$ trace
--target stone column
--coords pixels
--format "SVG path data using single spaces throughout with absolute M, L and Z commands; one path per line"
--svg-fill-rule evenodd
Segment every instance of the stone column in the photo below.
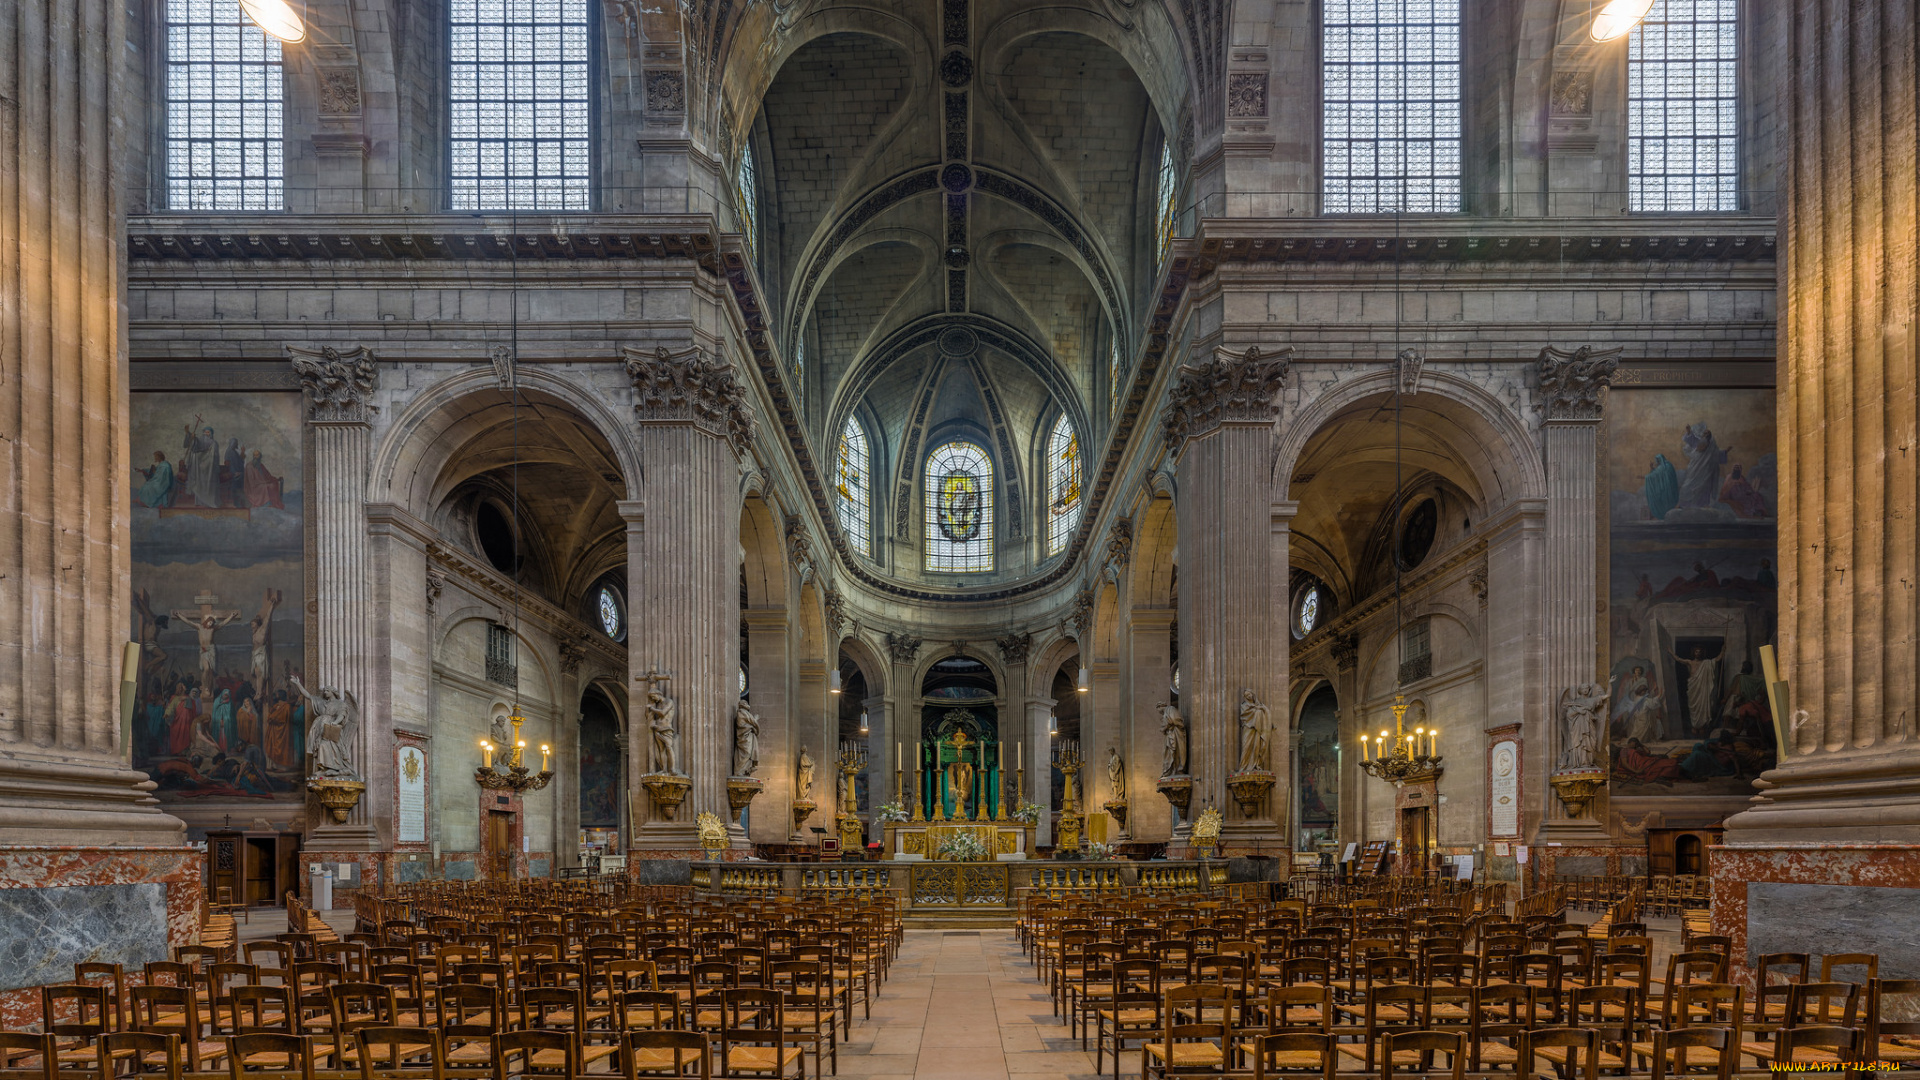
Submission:
M 1487 541 L 1486 710 L 1482 731 L 1517 724 L 1523 725 L 1523 796 L 1521 836 L 1531 838 L 1546 819 L 1546 804 L 1557 801 L 1545 779 L 1554 759 L 1548 754 L 1543 721 L 1549 696 L 1545 688 L 1541 624 L 1545 606 L 1541 599 L 1547 511 L 1545 499 L 1519 500 L 1481 525 Z M 1467 759 L 1447 759 L 1445 769 L 1484 769 L 1477 748 Z M 1443 791 L 1449 782 L 1444 774 L 1439 781 Z
M 349 753 L 368 788 L 344 825 L 320 824 L 310 832 L 306 846 L 313 851 L 378 851 L 384 844 L 374 821 L 383 820 L 391 831 L 391 763 L 373 760 L 371 730 L 377 725 L 390 727 L 385 698 L 375 685 L 371 644 L 374 590 L 366 499 L 371 446 L 372 399 L 379 382 L 373 353 L 364 347 L 343 350 L 328 346 L 312 349 L 287 346 L 289 358 L 305 392 L 313 449 L 312 519 L 317 606 L 317 668 L 306 687 L 317 694 L 323 686 L 350 696 L 360 706 Z
M 1121 720 L 1121 670 L 1117 660 L 1101 659 L 1089 663 L 1092 691 L 1082 696 L 1080 725 L 1082 756 L 1086 765 L 1081 774 L 1080 789 L 1084 813 L 1091 819 L 1092 815 L 1105 813 L 1104 802 L 1113 796 L 1106 769 L 1108 746 L 1125 747 L 1127 731 Z M 1118 826 L 1110 821 L 1107 842 L 1111 843 Z
M 183 825 L 159 809 L 148 776 L 128 768 L 130 749 L 120 723 L 124 646 L 129 636 L 129 505 L 128 414 L 121 253 L 125 222 L 116 149 L 126 70 L 125 11 L 108 0 L 19 0 L 0 14 L 0 96 L 6 103 L 0 158 L 0 468 L 0 658 L 0 844 L 179 845 Z
M 891 801 L 894 795 L 896 764 L 896 751 L 889 697 L 883 694 L 866 697 L 861 703 L 869 718 L 869 821 L 881 805 Z M 869 829 L 869 839 L 882 840 L 882 831 L 877 826 Z
M 1781 160 L 1783 256 L 1779 263 L 1779 654 L 1791 700 L 1779 765 L 1762 776 L 1757 805 L 1727 821 L 1726 843 L 1736 846 L 1806 843 L 1920 844 L 1920 739 L 1916 739 L 1916 642 L 1920 629 L 1914 584 L 1920 580 L 1920 544 L 1914 532 L 1920 451 L 1915 451 L 1916 323 L 1920 321 L 1920 253 L 1913 244 L 1920 147 L 1913 97 L 1919 73 L 1913 4 L 1901 0 L 1794 0 L 1785 19 L 1788 40 L 1778 110 L 1791 141 Z
M 1156 704 L 1168 701 L 1171 688 L 1170 633 L 1176 620 L 1173 608 L 1134 608 L 1128 618 L 1127 673 L 1131 703 L 1130 738 L 1121 746 L 1127 770 L 1128 832 L 1136 841 L 1164 842 L 1172 836 L 1172 808 L 1154 787 L 1162 769 L 1163 751 L 1162 723 Z
M 920 688 L 915 681 L 915 663 L 923 640 L 913 634 L 888 632 L 884 638 L 889 661 L 888 680 L 896 737 L 908 745 L 909 772 L 913 772 L 915 746 L 922 738 Z M 906 781 L 917 796 L 920 790 L 915 784 L 915 778 L 911 776 Z M 910 814 L 914 807 L 907 805 Z
M 755 843 L 785 843 L 793 826 L 788 809 L 793 797 L 794 774 L 792 765 L 797 747 L 791 713 L 789 644 L 791 632 L 785 607 L 749 608 L 742 613 L 748 640 L 748 677 L 749 701 L 761 724 L 759 742 L 760 760 L 754 774 L 765 786 L 748 808 L 748 838 Z
M 1056 702 L 1052 697 L 1035 696 L 1026 699 L 1026 731 L 1024 759 L 1026 798 L 1044 808 L 1051 807 L 1053 740 L 1048 733 L 1048 719 Z M 1043 812 L 1036 823 L 1035 847 L 1052 844 L 1051 812 Z
M 1277 628 L 1272 617 L 1272 526 L 1269 480 L 1275 397 L 1284 384 L 1290 351 L 1264 356 L 1256 345 L 1240 356 L 1220 346 L 1200 365 L 1182 365 L 1164 420 L 1170 456 L 1177 462 L 1177 511 L 1182 573 L 1178 600 L 1182 681 L 1181 706 L 1190 731 L 1189 770 L 1194 779 L 1191 813 L 1196 818 L 1209 807 L 1219 807 L 1227 822 L 1222 839 L 1246 841 L 1279 839 L 1273 823 L 1243 820 L 1226 791 L 1225 780 L 1238 766 L 1239 734 L 1238 705 L 1242 690 L 1250 688 L 1262 703 L 1287 705 L 1287 644 L 1284 621 Z
M 837 701 L 828 690 L 828 667 L 821 659 L 803 659 L 797 666 L 794 714 L 798 743 L 808 748 L 816 764 L 812 800 L 817 808 L 797 830 L 809 843 L 817 839 L 810 829 L 815 827 L 826 828 L 831 835 L 836 831 L 839 790 L 839 758 Z
M 1559 703 L 1564 692 L 1597 682 L 1598 650 L 1597 534 L 1599 529 L 1597 436 L 1605 399 L 1621 350 L 1597 352 L 1586 346 L 1569 353 L 1547 346 L 1536 359 L 1537 393 L 1545 418 L 1547 500 L 1543 582 L 1546 714 L 1545 738 L 1549 776 L 1562 769 L 1606 769 L 1608 757 L 1601 751 L 1578 760 L 1566 756 Z M 1610 839 L 1604 793 L 1588 804 L 1576 820 L 1547 783 L 1542 841 L 1605 843 Z
M 677 705 L 678 760 L 674 768 L 693 784 L 672 821 L 649 797 L 650 813 L 637 838 L 640 848 L 688 851 L 697 848 L 697 813 L 729 814 L 724 782 L 731 763 L 731 719 L 738 696 L 740 463 L 749 457 L 756 420 L 732 366 L 697 346 L 678 353 L 626 349 L 626 367 L 633 384 L 637 439 L 646 469 L 640 486 L 646 521 L 630 545 L 629 592 L 636 617 L 630 621 L 631 705 L 643 773 L 657 771 L 647 724 L 647 672 L 666 675 L 665 692 Z

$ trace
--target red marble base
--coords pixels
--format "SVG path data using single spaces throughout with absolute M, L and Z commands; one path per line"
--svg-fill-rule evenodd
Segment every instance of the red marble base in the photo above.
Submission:
M 1761 883 L 1915 889 L 1914 902 L 1905 912 L 1920 911 L 1920 845 L 1782 845 L 1763 847 L 1716 846 L 1709 849 L 1713 933 L 1731 938 L 1733 963 L 1731 979 L 1748 983 L 1749 939 L 1748 884 Z M 1775 951 L 1767 941 L 1757 941 L 1753 954 Z M 1882 968 L 1882 977 L 1902 976 Z M 1869 941 L 1860 951 L 1874 951 Z M 1809 912 L 1809 917 L 1818 920 L 1819 912 Z
M 196 943 L 204 893 L 203 880 L 205 854 L 189 847 L 86 848 L 82 847 L 0 847 L 0 888 L 13 889 L 158 883 L 164 886 L 166 901 L 167 950 Z M 41 997 L 37 986 L 0 992 L 0 1029 L 16 1030 L 41 1022 Z

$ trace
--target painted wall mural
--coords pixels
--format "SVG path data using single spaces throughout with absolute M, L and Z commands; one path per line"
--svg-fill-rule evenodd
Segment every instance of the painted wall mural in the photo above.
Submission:
M 141 392 L 131 394 L 132 633 L 143 649 L 133 729 L 133 763 L 154 778 L 162 801 L 303 799 L 305 705 L 289 680 L 304 676 L 305 595 L 301 395 L 297 393 Z
M 582 703 L 579 750 L 580 786 L 580 828 L 585 829 L 615 830 L 620 824 L 621 754 L 618 742 L 618 720 L 612 708 L 596 690 L 585 696 Z
M 1296 850 L 1313 850 L 1317 843 L 1334 840 L 1339 803 L 1338 720 L 1336 695 L 1330 686 L 1322 686 L 1313 691 L 1302 706 L 1299 723 L 1297 780 L 1299 804 Z
M 1774 391 L 1762 389 L 1622 389 L 1609 397 L 1610 592 L 1612 785 L 1615 795 L 1750 795 L 1752 779 L 1775 763 L 1776 741 L 1758 651 L 1776 638 L 1776 494 Z

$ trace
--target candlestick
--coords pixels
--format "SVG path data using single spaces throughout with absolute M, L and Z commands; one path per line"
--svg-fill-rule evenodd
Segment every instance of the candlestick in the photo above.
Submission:
M 541 772 L 550 771 L 549 767 L 550 755 L 550 746 L 543 743 L 541 747 L 542 761 Z
M 903 771 L 903 763 L 904 753 L 903 746 L 900 742 L 896 742 L 896 772 Z
M 1023 743 L 1016 742 L 1016 766 L 1017 770 L 1023 770 Z

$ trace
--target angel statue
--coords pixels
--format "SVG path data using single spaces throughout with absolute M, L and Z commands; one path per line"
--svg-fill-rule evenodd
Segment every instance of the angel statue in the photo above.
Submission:
M 357 782 L 361 779 L 353 764 L 351 751 L 353 726 L 357 719 L 358 709 L 357 701 L 352 695 L 331 687 L 321 687 L 317 692 L 307 690 L 297 676 L 289 676 L 290 684 L 305 698 L 310 718 L 305 741 L 310 759 L 309 778 Z

